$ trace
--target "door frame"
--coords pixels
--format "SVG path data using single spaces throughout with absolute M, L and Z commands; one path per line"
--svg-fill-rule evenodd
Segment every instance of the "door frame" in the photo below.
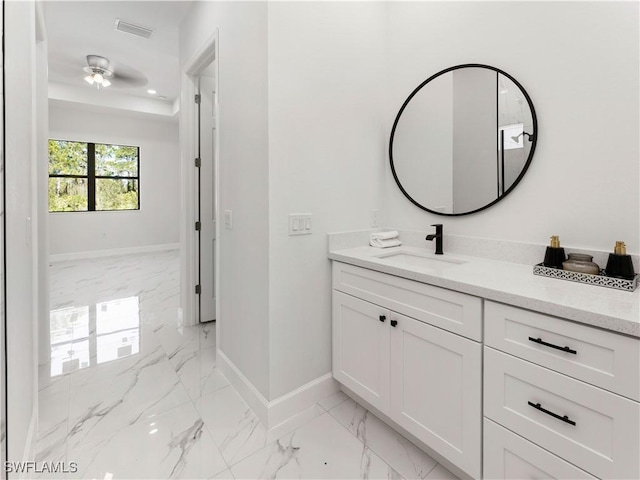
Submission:
M 219 31 L 216 27 L 213 33 L 181 68 L 181 90 L 179 126 L 179 132 L 181 159 L 181 203 L 180 208 L 182 221 L 180 227 L 180 299 L 179 320 L 182 325 L 198 325 L 198 297 L 194 290 L 198 282 L 198 238 L 195 226 L 197 212 L 195 198 L 197 179 L 195 161 L 197 155 L 196 144 L 198 136 L 196 117 L 196 105 L 194 100 L 197 89 L 197 76 L 213 62 L 217 62 L 216 89 L 216 96 L 218 95 L 219 77 Z M 215 218 L 219 220 L 219 126 L 220 122 L 217 111 L 215 117 L 214 186 Z M 220 301 L 219 297 L 220 261 L 219 221 L 216 221 L 216 237 L 214 257 L 215 273 L 216 321 L 220 319 Z

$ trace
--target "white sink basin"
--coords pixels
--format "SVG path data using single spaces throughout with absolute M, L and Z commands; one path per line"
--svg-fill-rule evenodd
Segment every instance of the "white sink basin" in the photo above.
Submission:
M 437 256 L 434 254 L 413 252 L 400 250 L 375 255 L 375 257 L 385 262 L 403 267 L 418 268 L 422 270 L 441 271 L 467 262 L 460 260 L 444 256 Z

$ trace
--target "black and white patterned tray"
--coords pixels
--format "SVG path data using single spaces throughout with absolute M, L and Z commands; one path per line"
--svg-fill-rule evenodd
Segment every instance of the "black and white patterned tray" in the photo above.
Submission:
M 636 274 L 632 280 L 628 280 L 619 278 L 609 277 L 601 269 L 601 274 L 598 275 L 575 272 L 554 268 L 545 267 L 542 263 L 533 266 L 533 273 L 536 275 L 565 280 L 605 287 L 632 292 L 637 288 L 640 274 Z

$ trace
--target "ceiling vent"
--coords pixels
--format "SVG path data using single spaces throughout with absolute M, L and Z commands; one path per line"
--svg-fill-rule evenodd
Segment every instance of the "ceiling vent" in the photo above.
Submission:
M 116 19 L 115 24 L 115 30 L 140 37 L 146 38 L 150 38 L 153 33 L 153 30 L 145 27 L 124 21 L 120 19 Z

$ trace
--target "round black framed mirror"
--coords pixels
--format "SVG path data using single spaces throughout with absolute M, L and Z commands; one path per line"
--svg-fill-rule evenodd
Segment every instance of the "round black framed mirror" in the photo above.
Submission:
M 525 174 L 532 160 L 538 137 L 537 117 L 530 97 L 518 81 L 506 72 L 491 66 L 479 64 L 464 64 L 442 70 L 421 83 L 407 98 L 397 114 L 391 131 L 389 154 L 392 173 L 399 188 L 410 201 L 422 209 L 438 215 L 456 216 L 470 214 L 486 209 L 506 197 L 517 185 Z

